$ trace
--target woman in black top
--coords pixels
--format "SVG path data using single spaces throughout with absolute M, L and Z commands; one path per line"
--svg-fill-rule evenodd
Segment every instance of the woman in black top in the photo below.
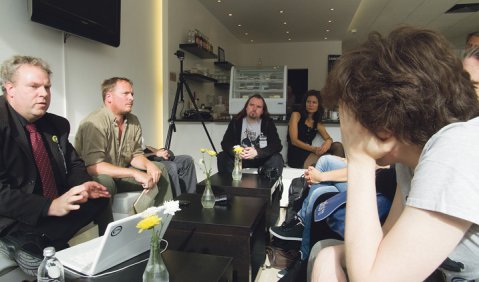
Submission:
M 299 112 L 295 111 L 291 115 L 289 122 L 288 134 L 287 138 L 288 142 L 288 166 L 295 168 L 308 168 L 308 166 L 314 165 L 321 155 L 327 154 L 331 154 L 344 157 L 344 151 L 341 143 L 333 141 L 321 121 L 324 111 L 321 105 L 321 101 L 320 92 L 316 90 L 309 90 L 306 94 Z M 321 146 L 316 147 L 312 146 L 312 142 L 318 133 L 324 141 Z

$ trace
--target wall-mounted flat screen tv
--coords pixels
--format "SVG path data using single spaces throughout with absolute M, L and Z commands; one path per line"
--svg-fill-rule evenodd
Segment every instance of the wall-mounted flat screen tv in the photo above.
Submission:
M 31 20 L 66 32 L 97 41 L 116 47 L 120 46 L 120 29 L 121 7 L 121 0 L 30 0 L 30 4 Z

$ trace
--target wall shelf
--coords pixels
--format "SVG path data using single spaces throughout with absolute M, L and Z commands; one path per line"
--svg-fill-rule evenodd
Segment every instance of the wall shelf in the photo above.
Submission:
M 212 59 L 217 58 L 217 55 L 201 47 L 194 43 L 184 43 L 186 44 L 181 44 L 180 43 L 179 48 L 184 50 L 192 54 L 204 59 Z
M 229 71 L 234 65 L 231 63 L 227 61 L 217 62 L 219 61 L 213 63 L 218 67 Z
M 201 74 L 193 73 L 188 73 L 184 72 L 183 75 L 185 79 L 188 79 L 201 82 L 217 82 L 217 80 L 211 77 L 206 76 Z

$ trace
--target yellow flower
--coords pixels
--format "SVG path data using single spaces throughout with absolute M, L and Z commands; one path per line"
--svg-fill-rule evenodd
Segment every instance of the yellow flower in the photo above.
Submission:
M 54 143 L 58 143 L 58 137 L 55 135 L 52 136 L 52 140 Z
M 240 145 L 235 145 L 233 148 L 234 153 L 238 154 L 242 152 L 243 151 L 243 147 L 239 146 Z
M 205 153 L 207 150 L 208 149 L 201 148 L 200 151 L 201 153 Z
M 216 156 L 217 154 L 215 151 L 209 150 L 206 152 L 211 156 Z
M 139 230 L 139 233 L 152 228 L 160 223 L 161 219 L 155 214 L 150 216 L 149 216 L 140 221 L 136 226 Z

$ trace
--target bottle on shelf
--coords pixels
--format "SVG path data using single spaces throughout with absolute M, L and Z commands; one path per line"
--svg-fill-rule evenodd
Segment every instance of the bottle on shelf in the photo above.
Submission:
M 43 251 L 44 258 L 38 269 L 37 274 L 37 282 L 65 282 L 64 270 L 63 266 L 59 260 L 55 256 L 55 247 L 46 247 Z

